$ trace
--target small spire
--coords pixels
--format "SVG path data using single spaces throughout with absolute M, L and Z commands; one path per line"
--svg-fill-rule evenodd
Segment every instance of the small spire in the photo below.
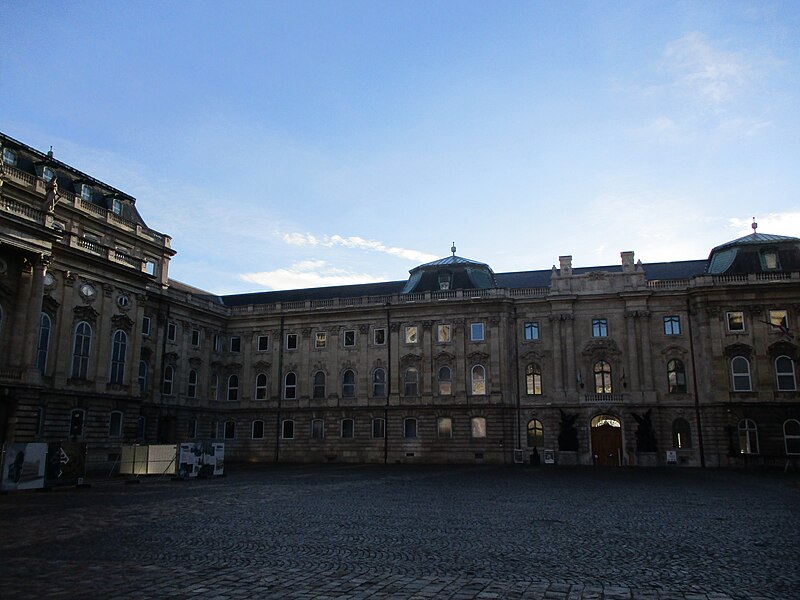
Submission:
M 51 145 L 49 150 L 47 154 L 48 158 L 52 159 L 54 154 L 53 153 L 53 149 L 52 145 Z
M 451 250 L 452 253 L 454 257 L 456 253 L 456 248 L 454 240 L 452 243 Z
M 752 217 L 753 221 L 751 225 L 751 227 L 753 231 L 753 235 L 756 235 L 758 225 L 756 221 L 755 222 L 755 217 Z

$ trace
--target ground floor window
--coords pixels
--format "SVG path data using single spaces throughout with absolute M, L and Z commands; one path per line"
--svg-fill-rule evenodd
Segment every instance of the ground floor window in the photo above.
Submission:
M 381 418 L 376 418 L 372 420 L 372 438 L 385 438 L 385 420 Z
M 437 433 L 439 438 L 452 438 L 452 419 L 449 417 L 439 417 L 437 420 Z
M 672 426 L 673 446 L 676 449 L 692 448 L 690 425 L 684 418 L 679 418 L 674 421 Z
M 294 439 L 294 420 L 284 420 L 282 423 L 282 439 Z
M 527 446 L 533 448 L 540 448 L 544 446 L 544 431 L 542 422 L 538 419 L 534 418 L 528 422 L 527 429 Z
M 795 455 L 800 454 L 800 422 L 796 419 L 789 419 L 784 424 L 783 428 L 786 454 L 789 455 Z
M 406 418 L 404 421 L 404 438 L 417 438 L 417 420 L 414 418 Z
M 255 420 L 252 422 L 251 433 L 251 439 L 263 439 L 264 435 L 264 422 L 261 420 Z
M 743 419 L 738 423 L 739 443 L 739 450 L 741 454 L 758 454 L 759 450 L 758 439 L 758 435 L 756 423 L 750 419 Z

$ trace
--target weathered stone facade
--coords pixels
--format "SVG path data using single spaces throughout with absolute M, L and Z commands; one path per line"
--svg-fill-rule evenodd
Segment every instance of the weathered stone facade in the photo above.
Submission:
M 263 462 L 506 462 L 554 459 L 563 464 L 661 465 L 672 450 L 679 465 L 782 464 L 800 450 L 800 406 L 797 388 L 797 326 L 800 313 L 800 239 L 755 234 L 715 249 L 708 260 L 642 264 L 623 251 L 620 266 L 575 268 L 567 255 L 552 270 L 496 274 L 486 265 L 454 256 L 414 269 L 408 281 L 218 297 L 169 279 L 170 238 L 148 228 L 135 210 L 135 199 L 6 136 L 0 136 L 3 152 L 0 180 L 0 431 L 3 441 L 85 439 L 93 465 L 112 464 L 122 443 L 184 441 L 195 438 L 222 438 L 228 459 Z

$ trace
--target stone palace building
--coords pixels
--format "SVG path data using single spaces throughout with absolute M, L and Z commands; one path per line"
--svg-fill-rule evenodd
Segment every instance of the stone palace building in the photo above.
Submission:
M 407 281 L 218 296 L 169 279 L 170 237 L 145 226 L 133 197 L 6 135 L 0 135 L 0 442 L 78 440 L 87 442 L 90 466 L 108 468 L 124 444 L 224 440 L 227 459 L 258 462 L 506 463 L 555 460 L 558 464 L 726 466 L 779 465 L 800 452 L 800 408 L 797 371 L 800 309 L 800 239 L 757 232 L 713 248 L 706 260 L 643 264 L 627 251 L 616 266 L 576 267 L 566 255 L 550 270 L 496 273 L 485 264 L 453 255 L 413 268 Z

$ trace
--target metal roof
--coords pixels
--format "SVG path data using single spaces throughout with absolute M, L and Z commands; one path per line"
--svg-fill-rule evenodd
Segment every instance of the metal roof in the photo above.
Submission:
M 741 237 L 718 246 L 711 250 L 711 254 L 720 250 L 735 246 L 754 245 L 791 242 L 800 242 L 800 238 L 783 236 L 771 234 L 765 234 L 754 232 L 754 233 Z
M 485 263 L 453 255 L 427 263 L 418 266 L 411 270 L 410 272 L 425 268 L 432 267 L 448 266 L 465 265 L 490 267 Z

